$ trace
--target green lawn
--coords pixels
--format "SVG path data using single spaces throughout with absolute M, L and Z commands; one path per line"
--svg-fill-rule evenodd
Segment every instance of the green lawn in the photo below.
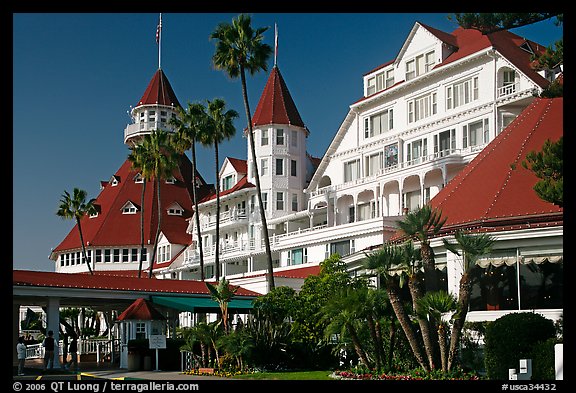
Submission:
M 333 380 L 330 376 L 332 369 L 327 371 L 312 371 L 290 372 L 258 372 L 253 374 L 249 374 L 239 375 L 232 377 L 235 379 L 262 380 Z

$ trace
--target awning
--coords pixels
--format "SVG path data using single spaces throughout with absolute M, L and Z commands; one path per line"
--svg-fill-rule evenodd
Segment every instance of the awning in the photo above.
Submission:
M 176 309 L 180 311 L 198 312 L 215 311 L 219 310 L 219 306 L 217 302 L 208 297 L 196 297 L 174 296 L 152 296 L 152 302 L 155 304 Z M 230 310 L 239 309 L 253 309 L 253 299 L 233 299 L 228 303 L 228 307 Z

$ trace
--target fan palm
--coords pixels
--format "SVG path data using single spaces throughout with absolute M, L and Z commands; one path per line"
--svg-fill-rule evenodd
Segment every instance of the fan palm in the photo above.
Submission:
M 176 127 L 176 131 L 173 135 L 176 151 L 182 154 L 189 149 L 191 150 L 192 160 L 192 188 L 195 220 L 198 240 L 197 245 L 199 252 L 199 263 L 200 267 L 201 281 L 205 280 L 204 267 L 204 260 L 198 204 L 196 168 L 197 167 L 196 148 L 196 142 L 201 139 L 207 128 L 207 117 L 206 110 L 203 104 L 199 103 L 188 103 L 188 109 L 179 108 L 179 116 L 170 119 L 170 123 Z
M 233 122 L 238 116 L 237 112 L 231 109 L 225 110 L 226 103 L 223 99 L 217 98 L 212 101 L 207 101 L 207 127 L 204 133 L 201 134 L 201 143 L 206 146 L 213 146 L 215 153 L 215 170 L 216 210 L 216 228 L 215 251 L 215 258 L 214 262 L 215 270 L 215 280 L 220 281 L 220 265 L 219 261 L 220 241 L 219 239 L 220 235 L 219 230 L 220 222 L 220 186 L 219 163 L 219 145 L 225 140 L 231 139 L 234 135 L 236 131 Z
M 81 220 L 86 214 L 90 215 L 96 213 L 96 206 L 94 205 L 95 199 L 92 199 L 86 202 L 87 193 L 86 191 L 75 187 L 71 195 L 68 191 L 64 191 L 60 200 L 60 204 L 56 214 L 63 219 L 71 219 L 75 220 L 79 233 L 83 254 L 84 261 L 86 262 L 90 274 L 93 274 L 91 263 L 87 256 L 86 249 L 84 242 L 82 229 Z
M 446 221 L 442 216 L 441 211 L 428 205 L 424 206 L 408 213 L 403 220 L 398 221 L 397 224 L 401 232 L 411 239 L 419 240 L 423 264 L 426 287 L 426 291 L 431 291 L 438 290 L 437 285 L 438 281 L 435 266 L 434 254 L 429 242 L 430 237 L 437 235 L 440 231 Z
M 428 364 L 425 360 L 425 355 L 419 343 L 418 338 L 414 330 L 407 311 L 404 307 L 400 293 L 399 277 L 393 272 L 399 269 L 403 259 L 403 252 L 397 245 L 384 245 L 384 246 L 370 253 L 366 253 L 366 259 L 363 265 L 370 270 L 374 270 L 380 279 L 384 282 L 390 303 L 399 322 L 408 340 L 413 353 L 420 366 L 428 372 L 430 369 Z
M 443 318 L 446 314 L 454 312 L 457 308 L 457 302 L 454 296 L 444 291 L 427 292 L 418 302 L 418 310 L 422 317 L 428 317 L 437 330 L 441 362 L 442 371 L 445 372 L 448 370 L 447 363 L 448 352 L 447 343 L 447 336 L 448 324 Z
M 246 71 L 253 75 L 261 70 L 267 71 L 267 62 L 272 53 L 272 48 L 263 42 L 263 34 L 269 27 L 255 28 L 251 27 L 251 17 L 241 13 L 237 18 L 233 19 L 231 24 L 220 23 L 210 35 L 210 39 L 216 40 L 216 49 L 212 59 L 216 69 L 223 70 L 231 78 L 240 77 L 244 104 L 247 121 L 247 131 L 256 186 L 266 252 L 268 261 L 268 271 L 267 276 L 268 292 L 274 287 L 273 264 L 266 217 L 263 201 L 256 155 L 251 114 L 249 105 L 246 81 Z
M 490 253 L 495 242 L 495 238 L 489 234 L 483 233 L 474 235 L 466 233 L 462 231 L 456 231 L 454 237 L 456 241 L 455 244 L 443 239 L 444 246 L 452 252 L 462 257 L 462 264 L 463 272 L 459 283 L 458 306 L 458 313 L 455 315 L 451 335 L 447 367 L 449 371 L 454 363 L 469 306 L 472 282 L 471 271 L 479 257 Z

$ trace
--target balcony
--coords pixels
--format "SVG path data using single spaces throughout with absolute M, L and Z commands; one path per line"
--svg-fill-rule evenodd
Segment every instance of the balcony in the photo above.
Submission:
M 245 225 L 248 223 L 248 215 L 246 209 L 233 208 L 233 209 L 224 212 L 220 212 L 219 222 L 220 224 L 220 228 L 222 229 L 226 227 L 230 228 L 231 227 Z M 216 217 L 211 217 L 207 220 L 205 220 L 200 224 L 202 231 L 206 231 L 215 230 L 216 224 Z
M 153 130 L 162 129 L 167 131 L 174 132 L 174 127 L 168 124 L 167 122 L 156 121 L 154 122 L 144 122 L 129 124 L 126 127 L 124 131 L 124 142 L 131 137 L 140 134 L 147 134 L 153 131 Z
M 511 83 L 498 88 L 497 93 L 497 97 L 500 98 L 516 93 L 519 89 L 519 83 Z

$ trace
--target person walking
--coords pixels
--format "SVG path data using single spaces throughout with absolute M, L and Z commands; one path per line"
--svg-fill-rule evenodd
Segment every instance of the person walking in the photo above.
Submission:
M 21 376 L 25 375 L 24 370 L 25 363 L 26 357 L 27 347 L 24 341 L 24 337 L 22 336 L 21 335 L 18 339 L 17 348 L 16 346 L 18 361 L 18 375 Z
M 45 372 L 48 368 L 52 369 L 54 360 L 55 341 L 53 336 L 53 332 L 54 331 L 50 330 L 45 338 L 43 342 L 44 352 L 44 370 Z
M 75 333 L 72 333 L 70 337 L 71 337 L 71 341 L 69 345 L 69 352 L 71 357 L 70 361 L 71 362 L 66 365 L 66 369 L 72 369 L 73 371 L 77 371 L 78 367 L 78 342 L 77 337 Z

